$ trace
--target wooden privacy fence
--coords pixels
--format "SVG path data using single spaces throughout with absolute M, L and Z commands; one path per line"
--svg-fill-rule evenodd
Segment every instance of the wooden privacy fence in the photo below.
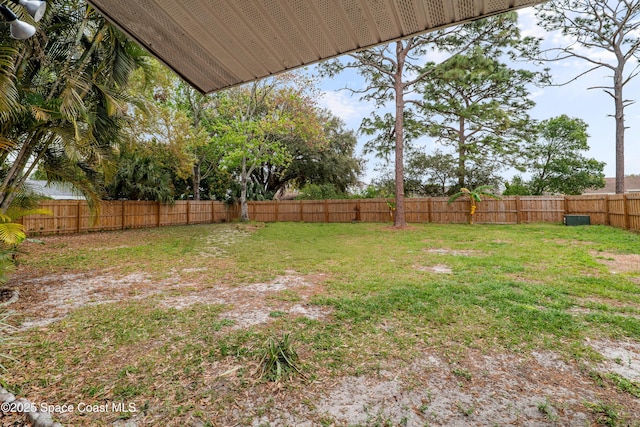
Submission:
M 172 204 L 144 201 L 114 201 L 102 203 L 97 217 L 93 217 L 85 201 L 48 201 L 40 203 L 40 207 L 51 210 L 52 216 L 36 215 L 23 218 L 22 223 L 29 234 L 78 233 L 82 232 L 195 224 L 229 222 L 239 219 L 239 206 L 215 201 L 179 201 Z M 533 196 L 505 197 L 499 200 L 487 199 L 478 204 L 473 222 L 480 223 L 513 224 L 536 222 L 562 222 L 565 214 L 590 216 L 591 224 L 603 224 L 633 230 L 640 230 L 640 192 L 626 195 L 550 196 Z M 346 200 L 312 200 L 249 202 L 249 215 L 252 220 L 263 222 L 392 222 L 393 216 L 389 199 L 350 199 Z M 405 202 L 406 221 L 410 223 L 466 223 L 469 218 L 469 201 L 462 198 L 448 205 L 448 198 L 407 198 Z

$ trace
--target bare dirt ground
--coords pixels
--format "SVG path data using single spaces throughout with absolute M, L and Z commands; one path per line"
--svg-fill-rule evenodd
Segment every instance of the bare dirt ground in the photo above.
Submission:
M 534 352 L 528 355 L 485 352 L 469 349 L 454 362 L 444 359 L 436 348 L 422 348 L 423 356 L 412 361 L 383 364 L 376 372 L 319 380 L 309 385 L 303 396 L 283 390 L 271 395 L 238 396 L 219 425 L 285 426 L 354 426 L 559 426 L 640 425 L 640 400 L 610 387 L 600 387 L 588 374 L 593 371 L 618 374 L 632 381 L 640 382 L 640 343 L 620 341 L 600 341 L 586 343 L 603 356 L 603 362 L 594 366 L 588 366 L 564 359 L 554 352 Z M 181 278 L 195 271 L 175 270 L 168 279 L 154 280 L 144 273 L 120 274 L 113 270 L 46 274 L 26 269 L 13 282 L 20 293 L 20 299 L 11 306 L 24 318 L 21 329 L 40 328 L 61 319 L 81 306 L 153 297 L 163 306 L 182 309 L 196 303 L 222 304 L 229 308 L 222 315 L 233 320 L 236 328 L 246 328 L 272 321 L 271 312 L 279 311 L 321 320 L 331 318 L 331 310 L 306 303 L 311 297 L 324 291 L 324 276 L 302 276 L 291 270 L 269 282 L 237 287 L 222 284 L 205 286 Z M 598 254 L 612 271 L 640 271 L 640 259 L 612 254 Z M 141 416 L 113 424 L 118 426 L 162 425 Z M 209 375 L 218 378 L 230 367 L 211 365 Z M 614 408 L 620 417 L 613 425 L 605 413 L 605 408 Z M 446 265 L 437 265 L 432 271 L 444 274 L 451 273 Z M 218 242 L 211 253 L 224 254 L 224 244 Z M 291 299 L 278 297 L 293 290 L 299 298 Z M 0 417 L 1 425 L 15 425 L 11 419 Z M 44 238 L 50 245 L 65 237 Z M 82 245 L 82 237 L 75 236 L 73 244 Z M 118 244 L 114 235 L 109 240 L 109 246 Z

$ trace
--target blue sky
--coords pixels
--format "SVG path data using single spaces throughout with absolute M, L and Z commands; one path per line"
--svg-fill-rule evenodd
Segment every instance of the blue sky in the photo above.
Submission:
M 565 86 L 557 87 L 532 88 L 532 97 L 537 106 L 530 112 L 534 118 L 542 120 L 564 114 L 584 120 L 588 125 L 590 151 L 587 156 L 606 162 L 604 171 L 606 177 L 615 177 L 615 124 L 612 115 L 614 106 L 612 98 L 600 89 L 587 89 L 591 87 L 611 84 L 610 72 L 606 70 L 597 70 Z M 360 101 L 358 95 L 352 95 L 349 91 L 338 90 L 346 85 L 357 88 L 363 85 L 362 79 L 354 73 L 345 73 L 332 80 L 327 78 L 321 82 L 322 97 L 320 103 L 346 122 L 348 129 L 357 130 L 363 118 L 369 116 L 375 108 L 373 104 Z M 640 174 L 640 105 L 634 104 L 626 108 L 625 161 L 625 174 Z M 519 10 L 519 24 L 524 34 L 543 37 L 543 47 L 548 48 L 568 45 L 570 41 L 563 38 L 562 34 L 548 33 L 536 25 L 533 8 Z M 575 59 L 549 64 L 554 81 L 558 83 L 565 82 L 591 67 L 587 62 Z M 625 87 L 625 99 L 637 99 L 640 94 L 640 75 Z M 367 168 L 363 181 L 368 182 L 378 174 L 374 171 L 377 160 L 370 156 L 367 158 Z M 362 148 L 368 137 L 359 135 L 357 153 L 362 156 Z M 421 143 L 430 151 L 437 148 L 434 142 L 426 138 Z M 507 172 L 502 176 L 509 176 L 513 173 Z M 591 52 L 593 56 L 598 52 Z

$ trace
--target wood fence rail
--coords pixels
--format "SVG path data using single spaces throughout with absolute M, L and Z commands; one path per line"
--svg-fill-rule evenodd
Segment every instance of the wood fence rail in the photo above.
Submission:
M 239 219 L 239 205 L 229 206 L 219 201 L 178 201 L 173 204 L 144 201 L 102 201 L 97 217 L 93 217 L 85 201 L 45 201 L 39 207 L 51 210 L 53 215 L 35 215 L 24 217 L 21 222 L 30 235 L 97 231 L 210 223 L 230 222 Z M 640 193 L 620 195 L 544 196 L 525 196 L 505 197 L 499 200 L 483 200 L 479 205 L 473 220 L 477 223 L 514 224 L 534 222 L 562 222 L 564 215 L 588 215 L 592 224 L 600 224 L 640 231 Z M 394 216 L 390 206 L 391 199 L 350 199 L 346 200 L 310 200 L 249 202 L 249 215 L 252 220 L 263 222 L 392 222 Z M 469 218 L 469 200 L 459 199 L 450 205 L 447 198 L 407 198 L 405 202 L 406 220 L 410 223 L 466 223 Z

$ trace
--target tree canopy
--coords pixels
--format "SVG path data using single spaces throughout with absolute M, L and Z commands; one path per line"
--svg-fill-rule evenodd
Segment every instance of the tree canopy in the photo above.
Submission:
M 394 226 L 401 227 L 406 225 L 404 213 L 404 183 L 405 143 L 414 137 L 424 133 L 424 129 L 417 120 L 410 120 L 416 116 L 414 107 L 420 104 L 420 98 L 412 95 L 414 91 L 419 90 L 419 83 L 435 72 L 437 64 L 430 62 L 425 66 L 426 58 L 436 51 L 446 57 L 441 63 L 446 63 L 473 47 L 482 49 L 487 55 L 500 56 L 525 43 L 531 49 L 536 49 L 536 40 L 529 38 L 521 38 L 517 24 L 517 15 L 512 12 L 489 18 L 483 19 L 444 30 L 401 40 L 391 44 L 372 48 L 350 55 L 350 60 L 338 60 L 327 62 L 323 67 L 325 75 L 334 76 L 348 68 L 355 69 L 366 81 L 365 88 L 349 88 L 352 92 L 361 94 L 363 100 L 373 100 L 378 107 L 393 104 L 392 112 L 381 115 L 375 115 L 363 123 L 362 130 L 370 135 L 376 135 L 372 146 L 383 155 L 390 152 L 394 152 L 395 188 L 395 198 L 396 214 L 394 218 Z
M 465 54 L 460 54 L 448 61 L 435 67 L 423 83 L 420 91 L 423 97 L 419 107 L 429 134 L 442 146 L 451 146 L 456 160 L 457 189 L 466 187 L 472 171 L 480 166 L 495 173 L 508 166 L 517 166 L 523 144 L 535 136 L 531 129 L 534 125 L 527 112 L 535 105 L 529 95 L 529 86 L 544 81 L 544 73 L 511 68 L 480 48 L 476 48 Z M 476 185 L 490 184 L 482 181 Z
M 92 7 L 80 0 L 49 0 L 46 15 L 39 24 L 42 30 L 26 41 L 11 40 L 3 31 L 0 35 L 0 106 L 0 140 L 2 147 L 1 160 L 3 167 L 0 185 L 0 211 L 6 211 L 30 174 L 39 166 L 50 181 L 69 181 L 85 195 L 90 202 L 96 203 L 102 194 L 103 177 L 110 176 L 114 145 L 120 139 L 127 116 L 128 96 L 125 89 L 133 71 L 145 65 L 147 54 L 136 44 L 128 40 L 125 35 L 99 15 Z
M 542 26 L 549 31 L 558 31 L 572 41 L 569 45 L 555 47 L 547 50 L 537 59 L 554 62 L 575 59 L 583 61 L 589 65 L 588 69 L 577 74 L 573 81 L 596 70 L 603 69 L 609 71 L 610 83 L 592 88 L 604 90 L 614 101 L 614 111 L 612 115 L 615 121 L 616 183 L 616 193 L 624 193 L 624 175 L 625 108 L 635 101 L 625 98 L 624 89 L 638 74 L 640 67 L 640 0 L 560 0 L 545 3 L 537 7 L 537 15 Z
M 561 116 L 542 121 L 539 126 L 539 138 L 528 145 L 527 153 L 528 168 L 533 174 L 528 186 L 532 195 L 540 195 L 547 193 L 578 195 L 588 188 L 604 188 L 604 163 L 592 158 L 588 158 L 583 155 L 589 148 L 588 143 L 587 124 L 580 119 Z

